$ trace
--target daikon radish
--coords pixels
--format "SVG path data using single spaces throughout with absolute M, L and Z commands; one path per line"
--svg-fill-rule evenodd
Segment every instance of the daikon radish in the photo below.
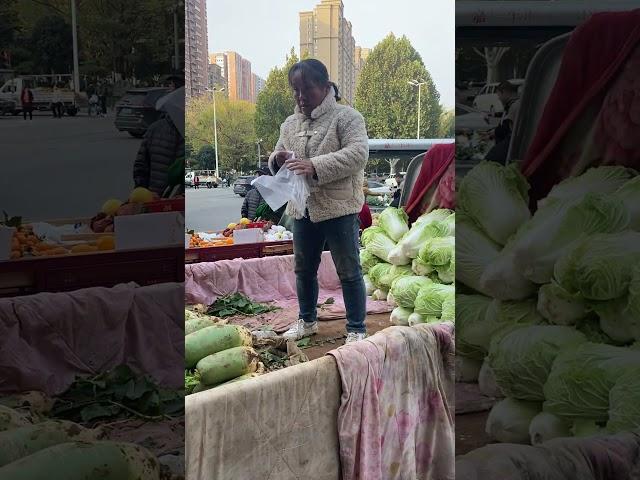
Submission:
M 200 374 L 201 383 L 205 385 L 215 385 L 256 371 L 258 367 L 259 359 L 258 355 L 254 349 L 245 346 L 232 348 L 207 356 L 202 359 L 197 363 L 196 368 Z
M 202 359 L 207 356 L 235 347 L 246 346 L 252 346 L 252 339 L 250 331 L 244 327 L 232 325 L 217 325 L 206 327 L 190 334 L 185 337 L 185 364 L 186 368 L 192 368 Z

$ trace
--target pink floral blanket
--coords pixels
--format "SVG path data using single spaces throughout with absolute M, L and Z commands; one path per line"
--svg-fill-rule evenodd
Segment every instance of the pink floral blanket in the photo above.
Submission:
M 455 455 L 453 398 L 454 380 L 454 330 L 452 324 L 422 324 L 415 327 L 390 327 L 363 341 L 350 344 L 329 352 L 336 359 L 341 377 L 343 390 L 338 425 L 343 480 L 453 480 Z

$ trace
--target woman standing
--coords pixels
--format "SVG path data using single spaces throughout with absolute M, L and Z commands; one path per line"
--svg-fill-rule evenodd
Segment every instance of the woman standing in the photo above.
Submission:
M 27 119 L 27 113 L 31 121 L 33 118 L 32 112 L 33 110 L 33 93 L 28 86 L 24 86 L 22 90 L 20 98 L 24 121 Z
M 368 159 L 368 139 L 363 116 L 351 107 L 339 104 L 338 87 L 330 81 L 326 67 L 319 60 L 307 59 L 292 65 L 288 77 L 296 102 L 295 112 L 282 123 L 279 141 L 269 159 L 269 166 L 274 174 L 282 165 L 297 174 L 306 176 L 310 192 L 305 215 L 294 218 L 294 250 L 299 316 L 298 323 L 284 334 L 285 338 L 299 339 L 317 333 L 318 269 L 325 244 L 329 247 L 342 287 L 347 317 L 347 343 L 365 338 L 366 292 L 359 260 L 359 214 L 364 203 L 363 186 L 365 165 Z M 292 211 L 287 207 L 287 215 L 293 215 Z

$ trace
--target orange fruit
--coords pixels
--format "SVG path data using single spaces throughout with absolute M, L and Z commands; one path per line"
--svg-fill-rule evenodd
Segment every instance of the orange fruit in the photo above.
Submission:
M 96 243 L 97 250 L 103 251 L 112 250 L 115 248 L 115 244 L 114 237 L 112 236 L 101 236 L 103 237 L 99 237 Z

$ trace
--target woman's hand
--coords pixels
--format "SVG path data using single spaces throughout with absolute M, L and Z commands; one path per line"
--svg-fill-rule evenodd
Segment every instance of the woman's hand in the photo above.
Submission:
M 290 159 L 285 162 L 285 166 L 291 171 L 293 171 L 297 175 L 308 175 L 313 177 L 316 173 L 315 168 L 313 164 L 310 160 L 298 159 Z
M 292 156 L 291 152 L 285 151 L 279 151 L 275 154 L 274 159 L 277 164 L 279 168 L 280 167 L 285 164 L 286 160 L 287 160 Z

